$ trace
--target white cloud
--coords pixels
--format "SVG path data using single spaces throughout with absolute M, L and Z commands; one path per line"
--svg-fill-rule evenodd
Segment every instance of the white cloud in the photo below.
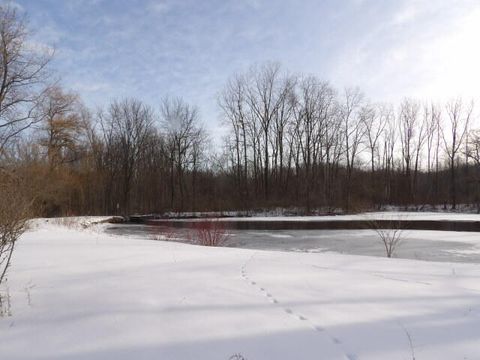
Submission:
M 151 1 L 148 5 L 148 9 L 158 15 L 159 14 L 165 14 L 170 10 L 172 5 L 166 1 L 162 0 L 153 0 L 155 1 Z
M 290 71 L 318 74 L 338 87 L 359 85 L 373 101 L 397 101 L 404 96 L 432 97 L 459 93 L 480 94 L 480 81 L 479 77 L 480 51 L 476 45 L 480 36 L 480 5 L 474 0 L 457 0 L 454 7 L 450 0 L 408 0 L 390 1 L 356 0 L 333 2 L 279 0 L 275 5 L 257 0 L 198 1 L 194 0 L 145 0 L 134 2 L 123 0 L 124 7 L 119 7 L 112 2 L 95 0 L 73 0 L 64 6 L 46 7 L 33 0 L 22 0 L 35 5 L 25 6 L 40 30 L 35 41 L 58 44 L 56 60 L 68 86 L 75 88 L 97 103 L 107 102 L 115 96 L 135 96 L 154 103 L 164 94 L 181 95 L 200 106 L 205 119 L 216 119 L 215 95 L 233 72 L 243 70 L 253 63 L 269 60 L 282 62 Z
M 480 51 L 476 44 L 480 35 L 480 4 L 469 1 L 459 1 L 454 9 L 447 6 L 450 2 L 440 1 L 434 5 L 430 2 L 410 0 L 402 3 L 399 7 L 391 9 L 390 13 L 382 11 L 383 18 L 372 19 L 370 28 L 349 38 L 342 50 L 336 53 L 331 67 L 332 79 L 342 86 L 358 85 L 374 100 L 399 102 L 404 96 L 416 96 L 423 99 L 432 98 L 442 100 L 459 95 L 473 97 L 480 95 Z
M 418 16 L 419 12 L 418 13 L 418 8 L 413 5 L 408 5 L 397 13 L 398 14 L 395 14 L 392 20 L 392 25 L 400 26 L 413 21 Z

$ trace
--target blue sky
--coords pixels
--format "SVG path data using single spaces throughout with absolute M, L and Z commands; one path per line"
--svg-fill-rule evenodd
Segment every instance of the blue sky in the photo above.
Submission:
M 476 98 L 480 93 L 480 2 L 476 0 L 339 0 L 335 1 L 305 0 L 138 0 L 15 0 L 16 4 L 27 13 L 37 42 L 56 47 L 54 66 L 64 86 L 77 91 L 89 106 L 103 106 L 115 97 L 134 96 L 156 107 L 163 95 L 182 96 L 199 107 L 204 121 L 211 128 L 216 126 L 219 114 L 215 98 L 231 74 L 246 70 L 251 64 L 277 60 L 290 72 L 314 74 L 338 87 L 359 86 L 371 100 L 397 102 L 406 95 L 422 98 L 446 98 L 459 95 Z

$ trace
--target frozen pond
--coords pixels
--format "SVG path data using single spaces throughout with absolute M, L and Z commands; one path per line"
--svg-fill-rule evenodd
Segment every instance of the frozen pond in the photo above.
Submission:
M 371 230 L 278 230 L 274 231 L 250 230 L 228 230 L 229 236 L 225 246 L 251 249 L 310 252 L 332 252 L 356 255 L 377 256 L 385 256 L 383 245 L 377 234 Z M 480 233 L 472 232 L 431 231 L 425 230 L 405 230 L 402 234 L 402 241 L 394 256 L 400 258 L 425 260 L 432 261 L 480 263 Z M 162 230 L 157 226 L 123 224 L 121 225 L 111 225 L 106 228 L 107 233 L 141 239 L 158 239 Z M 175 237 L 188 238 L 188 230 L 176 229 L 181 233 Z

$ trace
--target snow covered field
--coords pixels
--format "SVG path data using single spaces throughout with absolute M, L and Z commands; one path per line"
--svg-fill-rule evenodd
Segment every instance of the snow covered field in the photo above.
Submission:
M 335 360 L 374 359 L 385 360 L 402 359 L 431 360 L 480 359 L 480 268 L 479 264 L 441 263 L 334 254 L 287 252 L 225 248 L 209 248 L 171 242 L 147 241 L 105 234 L 101 231 L 72 230 L 54 225 L 42 225 L 22 237 L 14 257 L 7 288 L 1 290 L 8 295 L 3 304 L 5 316 L 0 318 L 0 359 L 51 359 L 55 360 L 98 359 L 159 359 L 226 360 L 238 353 L 248 360 L 319 359 Z

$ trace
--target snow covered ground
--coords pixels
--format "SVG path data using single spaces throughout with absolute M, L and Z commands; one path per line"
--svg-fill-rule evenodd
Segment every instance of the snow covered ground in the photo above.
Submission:
M 480 268 L 479 264 L 443 263 L 336 254 L 287 252 L 225 248 L 209 248 L 171 242 L 145 241 L 106 234 L 100 231 L 70 229 L 56 225 L 39 225 L 25 234 L 18 245 L 2 305 L 6 314 L 0 318 L 0 359 L 96 360 L 151 359 L 227 360 L 234 354 L 241 353 L 247 360 L 320 359 L 334 360 L 393 359 L 480 359 Z
M 443 212 L 424 212 L 420 211 L 416 212 L 408 211 L 409 212 L 395 211 L 387 211 L 383 212 L 371 212 L 348 215 L 336 215 L 314 216 L 262 216 L 240 217 L 229 217 L 219 218 L 220 221 L 333 221 L 342 221 L 358 220 L 362 221 L 367 220 L 403 220 L 408 221 L 412 220 L 451 221 L 480 221 L 480 214 Z M 176 221 L 202 221 L 205 219 L 179 219 Z

